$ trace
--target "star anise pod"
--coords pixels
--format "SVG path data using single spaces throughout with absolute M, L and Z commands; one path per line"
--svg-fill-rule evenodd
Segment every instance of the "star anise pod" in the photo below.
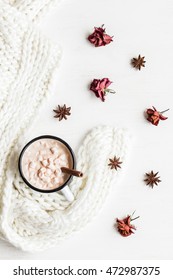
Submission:
M 145 57 L 141 57 L 139 54 L 138 58 L 133 58 L 131 62 L 133 67 L 139 70 L 141 70 L 141 67 L 145 67 L 145 61 L 146 63 L 145 59 L 144 61 Z
M 122 162 L 120 160 L 120 158 L 117 158 L 115 155 L 113 159 L 109 159 L 110 163 L 107 165 L 110 166 L 111 169 L 116 169 L 117 170 L 119 168 L 121 168 L 120 164 L 121 166 Z
M 59 106 L 54 110 L 53 111 L 57 114 L 53 117 L 58 118 L 59 118 L 59 122 L 60 121 L 63 119 L 67 120 L 67 116 L 71 115 L 70 111 L 71 109 L 71 107 L 66 107 L 65 103 L 64 106 L 57 105 Z
M 145 174 L 146 178 L 144 181 L 146 182 L 146 185 L 148 185 L 152 187 L 153 189 L 154 185 L 159 185 L 157 184 L 161 182 L 160 177 L 161 176 L 157 176 L 159 172 L 154 173 L 152 170 L 150 173 L 147 173 Z

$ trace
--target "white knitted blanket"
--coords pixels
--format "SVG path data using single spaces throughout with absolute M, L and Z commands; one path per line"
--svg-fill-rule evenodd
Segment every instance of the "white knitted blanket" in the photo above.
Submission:
M 62 0 L 0 0 L 1 2 L 8 3 L 10 6 L 15 8 L 27 17 L 27 19 L 36 22 L 34 21 L 38 21 L 38 19 L 41 19 L 44 15 L 46 13 L 50 10 L 49 9 L 56 5 L 58 5 L 56 4 Z
M 58 64 L 60 56 L 60 51 L 44 38 L 31 22 L 54 1 L 38 0 L 20 0 L 16 1 L 4 0 L 0 0 L 0 133 L 1 137 L 0 142 L 0 228 L 1 238 L 6 239 L 15 246 L 27 251 L 32 251 L 43 250 L 49 247 L 54 246 L 61 240 L 72 233 L 81 229 L 98 213 L 106 199 L 111 187 L 116 187 L 115 183 L 122 170 L 116 171 L 108 168 L 108 159 L 115 155 L 119 157 L 125 162 L 129 144 L 129 138 L 124 130 L 103 126 L 98 127 L 92 130 L 86 137 L 77 154 L 77 168 L 85 174 L 83 180 L 74 178 L 70 186 L 76 200 L 70 204 L 60 192 L 49 194 L 44 194 L 36 192 L 27 187 L 18 174 L 17 163 L 20 150 L 25 143 L 25 132 L 32 120 L 32 118 L 50 91 L 50 85 L 52 81 L 53 73 Z

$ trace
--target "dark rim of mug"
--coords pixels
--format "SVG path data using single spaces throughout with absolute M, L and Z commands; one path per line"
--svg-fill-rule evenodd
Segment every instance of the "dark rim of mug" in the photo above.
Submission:
M 37 137 L 33 139 L 25 145 L 21 152 L 19 156 L 18 165 L 18 167 L 20 175 L 25 183 L 32 189 L 39 192 L 44 193 L 50 193 L 54 192 L 59 191 L 64 188 L 67 184 L 71 182 L 72 178 L 72 175 L 70 175 L 65 183 L 61 186 L 57 188 L 50 190 L 43 190 L 35 187 L 28 182 L 23 173 L 22 168 L 22 159 L 25 152 L 28 147 L 33 143 L 41 139 L 51 139 L 56 140 L 60 142 L 66 146 L 70 153 L 72 157 L 73 165 L 73 170 L 75 167 L 75 158 L 74 153 L 71 147 L 62 139 L 58 137 L 50 135 L 43 135 L 38 137 Z

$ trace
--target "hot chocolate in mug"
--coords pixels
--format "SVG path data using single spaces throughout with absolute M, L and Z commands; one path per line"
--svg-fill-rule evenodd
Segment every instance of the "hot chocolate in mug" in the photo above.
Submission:
M 74 197 L 68 186 L 72 179 L 72 176 L 82 177 L 84 175 L 80 172 L 75 170 L 76 162 L 73 150 L 71 148 L 63 139 L 54 136 L 46 135 L 35 138 L 25 145 L 20 154 L 18 164 L 20 174 L 24 182 L 31 188 L 36 191 L 44 193 L 50 193 L 54 192 L 61 191 L 68 201 L 72 202 L 74 199 Z

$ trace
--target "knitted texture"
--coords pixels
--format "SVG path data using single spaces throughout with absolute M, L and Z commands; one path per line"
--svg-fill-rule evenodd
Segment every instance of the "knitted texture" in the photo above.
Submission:
M 81 230 L 85 225 L 89 223 L 102 207 L 112 187 L 116 188 L 116 181 L 123 170 L 129 145 L 129 138 L 127 134 L 124 130 L 105 126 L 101 126 L 94 129 L 87 135 L 77 154 L 77 169 L 81 170 L 84 174 L 84 179 L 74 178 L 70 186 L 75 198 L 74 202 L 70 204 L 60 192 L 45 194 L 34 191 L 26 186 L 19 176 L 17 169 L 16 154 L 19 154 L 20 147 L 16 147 L 8 163 L 9 168 L 6 172 L 6 177 L 3 181 L 2 211 L 1 216 L 1 230 L 5 238 L 14 245 L 26 251 L 39 251 L 54 246 L 62 240 L 72 234 L 73 232 Z M 120 157 L 123 162 L 123 169 L 118 171 L 112 170 L 108 167 L 109 159 L 115 155 Z
M 0 0 L 9 4 L 14 7 L 23 14 L 24 14 L 32 21 L 36 21 L 40 19 L 43 15 L 49 11 L 49 9 L 56 5 L 62 0 Z
M 116 183 L 118 176 L 124 169 L 116 171 L 112 170 L 108 167 L 108 159 L 114 156 L 120 157 L 124 165 L 129 144 L 129 138 L 124 130 L 108 127 L 99 127 L 92 130 L 86 137 L 77 154 L 77 168 L 82 171 L 85 175 L 82 179 L 74 178 L 70 186 L 75 198 L 74 202 L 70 204 L 60 192 L 48 194 L 43 194 L 32 190 L 25 185 L 18 173 L 17 162 L 19 154 L 26 141 L 25 135 L 34 116 L 50 91 L 54 70 L 57 68 L 60 56 L 60 50 L 49 43 L 31 23 L 27 15 L 12 5 L 8 5 L 7 0 L 0 0 L 0 93 L 0 133 L 1 137 L 0 144 L 0 227 L 1 237 L 7 240 L 17 247 L 23 250 L 32 252 L 45 249 L 55 245 L 61 240 L 88 224 L 101 208 L 107 197 L 111 187 L 116 187 Z M 16 1 L 16 3 L 33 3 L 37 1 Z M 38 1 L 38 3 L 48 3 L 52 1 Z
M 1 162 L 0 167 L 0 177 L 2 178 L 4 174 L 4 165 L 9 155 L 9 152 L 14 145 L 18 137 L 32 117 L 48 93 L 49 87 L 52 79 L 52 75 L 59 62 L 60 54 L 60 50 L 51 45 L 48 41 L 43 38 L 38 31 L 32 28 L 21 14 L 20 14 L 13 8 L 11 8 L 7 5 L 1 3 L 0 16 L 0 22 L 1 26 L 0 31 L 0 58 L 1 62 L 0 73 L 1 80 L 0 87 L 1 96 L 0 109 L 0 125 L 1 143 L 0 158 Z
M 0 82 L 0 131 L 1 138 L 0 143 L 0 197 L 4 199 L 3 194 L 5 187 L 4 182 L 9 179 L 7 176 L 8 160 L 13 151 L 13 148 L 18 141 L 19 137 L 27 127 L 30 122 L 45 98 L 49 93 L 54 71 L 58 66 L 60 58 L 60 49 L 54 46 L 46 39 L 39 32 L 28 20 L 26 16 L 22 14 L 13 7 L 1 0 L 0 3 Z M 12 185 L 9 184 L 10 189 Z

